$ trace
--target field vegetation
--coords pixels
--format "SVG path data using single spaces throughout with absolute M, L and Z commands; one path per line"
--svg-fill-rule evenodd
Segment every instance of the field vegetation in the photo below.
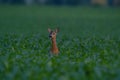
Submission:
M 63 6 L 65 7 L 43 6 L 5 6 L 1 5 L 0 8 L 0 79 L 3 80 L 60 80 L 120 80 L 120 23 L 120 8 L 115 8 L 105 7 L 107 8 L 99 7 L 71 7 Z M 51 43 L 48 35 L 47 28 L 56 29 L 54 28 L 59 27 L 60 31 L 57 36 L 57 43 L 60 50 L 59 56 L 51 57 L 48 55 Z

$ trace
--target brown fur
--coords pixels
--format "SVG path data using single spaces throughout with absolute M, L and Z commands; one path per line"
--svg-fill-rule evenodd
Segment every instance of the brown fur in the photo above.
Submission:
M 49 35 L 49 36 L 51 39 L 52 44 L 51 49 L 52 54 L 58 55 L 59 51 L 58 46 L 57 48 L 56 37 L 58 30 L 59 29 L 57 29 L 53 31 L 50 29 L 48 29 Z

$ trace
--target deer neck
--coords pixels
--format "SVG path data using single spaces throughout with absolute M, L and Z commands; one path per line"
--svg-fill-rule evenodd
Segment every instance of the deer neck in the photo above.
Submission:
M 55 49 L 57 48 L 56 38 L 53 38 L 52 41 L 52 48 Z
M 52 48 L 51 49 L 52 53 L 56 54 L 60 53 L 59 52 L 56 42 L 56 38 L 53 38 L 52 41 Z

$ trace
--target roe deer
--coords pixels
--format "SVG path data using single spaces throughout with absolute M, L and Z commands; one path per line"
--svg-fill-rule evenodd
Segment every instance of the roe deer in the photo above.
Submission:
M 58 55 L 59 51 L 58 47 L 57 46 L 56 40 L 56 36 L 58 32 L 58 29 L 52 30 L 49 28 L 48 27 L 49 37 L 51 40 L 52 44 L 50 52 L 55 55 Z

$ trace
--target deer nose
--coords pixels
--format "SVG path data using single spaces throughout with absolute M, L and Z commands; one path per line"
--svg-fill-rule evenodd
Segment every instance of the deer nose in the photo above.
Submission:
M 49 35 L 49 39 L 50 38 L 53 36 Z

